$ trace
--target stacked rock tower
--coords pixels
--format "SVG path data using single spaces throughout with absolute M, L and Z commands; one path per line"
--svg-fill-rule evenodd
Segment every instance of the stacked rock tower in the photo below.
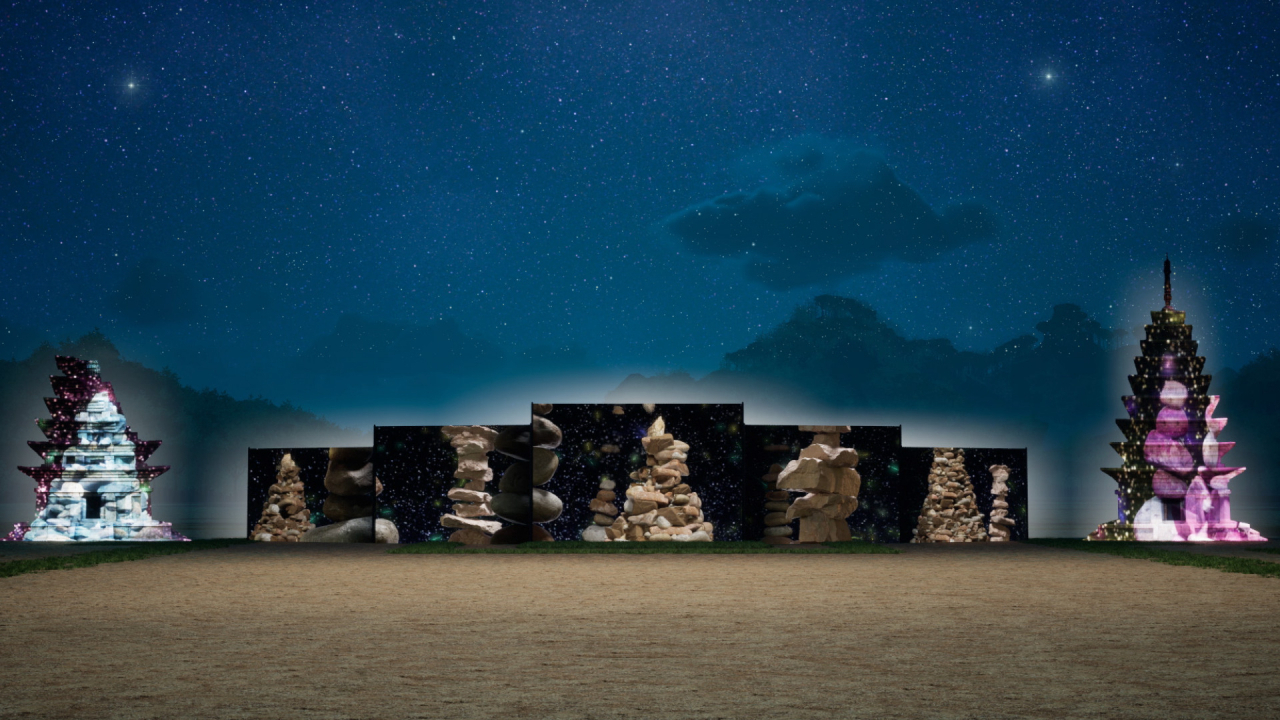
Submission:
M 660 415 L 649 428 L 641 441 L 646 453 L 646 466 L 629 475 L 632 482 L 626 492 L 623 511 L 606 532 L 609 539 L 616 541 L 713 541 L 715 527 L 703 517 L 701 499 L 684 480 L 690 473 L 686 463 L 689 446 L 668 433 L 663 419 Z
M 398 543 L 398 529 L 390 520 L 374 517 L 375 496 L 382 492 L 381 482 L 374 476 L 373 447 L 331 447 L 324 483 L 328 493 L 320 511 L 333 523 L 317 527 L 301 535 L 301 542 L 346 543 L 364 543 L 371 542 L 393 544 Z
M 127 425 L 111 384 L 101 378 L 98 361 L 56 355 L 56 365 L 64 375 L 49 377 L 56 396 L 44 399 L 52 418 L 36 421 L 48 440 L 27 443 L 45 462 L 39 466 L 18 468 L 36 481 L 36 518 L 30 523 L 17 524 L 7 540 L 50 541 L 181 540 L 187 539 L 172 531 L 171 525 L 151 519 L 151 482 L 170 468 L 166 466 L 149 466 L 145 462 L 161 444 L 159 440 L 143 441 Z
M 928 478 L 929 492 L 923 504 L 917 527 L 913 532 L 912 543 L 940 542 L 980 542 L 988 539 L 983 524 L 983 517 L 976 504 L 976 495 L 969 475 L 965 469 L 963 450 L 954 448 L 935 448 L 932 466 Z
M 852 540 L 847 518 L 858 508 L 857 495 L 861 487 L 861 479 L 855 468 L 858 461 L 857 450 L 840 446 L 840 434 L 851 430 L 850 426 L 800 426 L 799 431 L 815 433 L 813 442 L 801 451 L 799 459 L 790 461 L 778 474 L 776 484 L 778 489 L 803 492 L 787 509 L 784 516 L 787 523 L 799 518 L 799 543 L 814 543 Z M 766 514 L 766 526 L 771 521 Z
M 493 496 L 490 503 L 494 513 L 511 524 L 494 533 L 491 539 L 491 544 L 516 544 L 533 540 L 532 519 L 532 451 L 530 439 L 531 426 L 515 426 L 502 429 L 493 441 L 493 450 L 513 459 L 500 481 L 498 494 Z
M 462 482 L 461 487 L 450 488 L 446 496 L 454 502 L 451 512 L 441 517 L 441 525 L 454 530 L 447 541 L 472 545 L 491 545 L 492 536 L 503 528 L 500 522 L 482 519 L 496 515 L 490 506 L 491 495 L 487 491 L 487 483 L 493 480 L 494 471 L 490 466 L 488 453 L 493 450 L 498 431 L 482 426 L 444 426 L 441 431 L 456 451 L 458 458 L 454 478 Z
M 763 541 L 770 544 L 784 545 L 792 543 L 793 528 L 787 515 L 791 505 L 789 492 L 778 488 L 779 476 L 784 467 L 775 463 L 770 466 L 769 472 L 762 476 L 765 486 L 765 508 Z
M 1010 471 L 1006 465 L 992 465 L 988 468 L 992 476 L 992 484 L 990 492 L 994 496 L 988 531 L 988 541 L 993 542 L 1010 541 L 1012 528 L 1017 522 L 1008 517 L 1008 503 L 1006 497 L 1009 489 L 1007 483 Z
M 1203 373 L 1205 358 L 1197 355 L 1198 345 L 1192 338 L 1192 326 L 1185 323 L 1185 312 L 1173 309 L 1169 258 L 1164 261 L 1164 308 L 1151 312 L 1152 323 L 1146 326 L 1146 338 L 1141 342 L 1142 356 L 1135 358 L 1136 374 L 1128 377 L 1133 394 L 1122 398 L 1129 417 L 1116 421 L 1126 440 L 1111 444 L 1123 460 L 1120 468 L 1103 468 L 1117 483 L 1117 519 L 1099 525 L 1087 540 L 1194 541 L 1261 541 L 1266 539 L 1246 524 L 1231 519 L 1229 482 L 1246 468 L 1223 466 L 1222 458 L 1235 444 L 1217 440 L 1227 421 L 1213 416 L 1220 397 L 1206 394 L 1212 377 Z
M 304 484 L 300 478 L 300 469 L 287 452 L 281 460 L 275 482 L 269 489 L 268 498 L 264 501 L 262 515 L 249 535 L 253 540 L 265 542 L 299 542 L 302 535 L 314 527 L 310 520 L 310 512 L 306 505 Z
M 531 438 L 533 462 L 531 509 L 532 520 L 531 539 L 535 541 L 553 541 L 553 535 L 541 526 L 559 518 L 563 511 L 563 502 L 558 496 L 542 487 L 552 478 L 559 464 L 559 458 L 555 450 L 562 443 L 562 431 L 545 416 L 553 410 L 552 404 L 533 404 L 532 411 Z
M 616 505 L 616 482 L 607 476 L 603 476 L 600 480 L 596 496 L 590 501 L 589 508 L 592 512 L 592 524 L 583 530 L 581 536 L 584 541 L 593 542 L 603 542 L 620 539 L 624 534 L 620 527 L 615 527 L 619 519 L 619 509 Z M 615 453 L 620 449 L 613 445 L 605 445 L 600 450 L 606 453 Z M 613 414 L 621 414 L 621 406 L 615 406 Z

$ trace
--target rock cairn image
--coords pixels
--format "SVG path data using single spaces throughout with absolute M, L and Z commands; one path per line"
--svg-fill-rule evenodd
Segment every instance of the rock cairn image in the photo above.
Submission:
M 1010 471 L 1006 465 L 992 465 L 988 468 L 992 476 L 992 482 L 991 493 L 994 497 L 988 530 L 988 541 L 993 542 L 1010 541 L 1012 529 L 1016 522 L 1008 516 L 1008 504 L 1006 497 L 1009 490 L 1007 483 Z
M 503 528 L 500 522 L 482 519 L 496 515 L 490 506 L 491 496 L 487 491 L 487 483 L 493 480 L 494 472 L 489 463 L 489 452 L 493 450 L 498 432 L 486 426 L 444 426 L 441 431 L 456 451 L 458 459 L 454 477 L 464 483 L 447 491 L 447 497 L 454 502 L 451 512 L 440 517 L 441 525 L 454 530 L 447 541 L 471 545 L 491 545 L 492 536 Z
M 512 459 L 511 463 L 500 480 L 498 494 L 492 497 L 490 505 L 494 513 L 511 524 L 494 533 L 491 538 L 491 544 L 517 544 L 535 539 L 532 523 L 532 490 L 533 480 L 531 436 L 531 426 L 512 426 L 504 429 L 496 435 L 493 445 L 494 450 Z
M 532 488 L 531 492 L 532 518 L 531 539 L 535 541 L 552 541 L 554 536 L 541 525 L 553 522 L 563 513 L 563 502 L 558 496 L 542 487 L 552 478 L 559 465 L 559 457 L 555 450 L 562 443 L 562 431 L 545 416 L 553 411 L 552 404 L 533 404 L 532 409 L 531 440 L 533 461 L 532 466 Z
M 620 510 L 616 505 L 616 482 L 607 476 L 601 476 L 596 496 L 590 501 L 589 508 L 593 513 L 593 524 L 583 530 L 581 536 L 584 541 L 595 542 L 603 542 L 622 538 L 622 531 L 614 526 L 618 523 Z M 614 445 L 606 445 L 601 448 L 602 452 L 611 454 L 619 452 L 620 448 Z M 621 406 L 615 406 L 615 414 L 620 414 Z
M 145 463 L 161 444 L 160 440 L 142 441 L 127 424 L 111 383 L 100 377 L 100 366 L 96 360 L 82 360 L 69 356 L 55 356 L 57 366 L 64 375 L 49 377 L 56 396 L 44 398 L 52 417 L 35 421 L 48 440 L 27 442 L 43 461 L 43 465 L 17 468 L 36 482 L 36 514 L 33 522 L 17 524 L 6 540 L 49 541 L 187 540 L 172 530 L 170 523 L 155 521 L 151 515 L 151 482 L 170 468 Z
M 792 520 L 787 518 L 787 511 L 791 508 L 790 495 L 787 491 L 778 489 L 778 478 L 784 467 L 775 463 L 769 468 L 769 472 L 762 476 L 765 486 L 765 509 L 763 539 L 765 543 L 780 545 L 791 544 L 793 531 L 791 524 Z
M 970 477 L 964 467 L 964 451 L 954 448 L 934 448 L 934 457 L 928 480 L 929 491 L 922 506 L 917 528 L 913 532 L 912 543 L 940 542 L 978 542 L 986 540 L 986 531 L 983 525 L 983 517 L 976 504 L 976 496 Z
M 790 461 L 778 474 L 776 484 L 779 490 L 805 493 L 793 501 L 783 515 L 784 525 L 799 518 L 799 543 L 815 543 L 851 540 L 851 533 L 846 518 L 858 508 L 857 495 L 861 487 L 861 479 L 856 470 L 858 455 L 855 448 L 840 447 L 840 434 L 851 430 L 849 426 L 799 426 L 799 431 L 815 433 L 813 442 L 801 451 L 799 459 Z M 772 512 L 766 515 L 766 525 L 779 521 Z
M 300 542 L 302 535 L 315 527 L 310 520 L 310 512 L 306 505 L 304 484 L 300 478 L 300 469 L 287 452 L 280 461 L 275 483 L 268 490 L 268 498 L 264 501 L 262 514 L 251 534 L 252 539 L 263 542 Z
M 648 429 L 641 441 L 646 453 L 646 466 L 630 474 L 631 483 L 626 492 L 623 511 L 606 530 L 606 539 L 614 541 L 692 541 L 711 542 L 714 537 L 713 524 L 704 520 L 701 499 L 684 480 L 690 473 L 686 463 L 689 446 L 667 433 L 664 420 L 660 415 Z M 601 490 L 613 492 L 612 481 L 602 481 Z M 604 518 L 598 513 L 597 522 Z
M 329 449 L 329 459 L 324 484 L 329 493 L 321 509 L 323 514 L 333 522 L 329 525 L 319 526 L 301 535 L 301 542 L 357 543 L 370 542 L 397 544 L 399 536 L 396 526 L 390 520 L 374 518 L 374 497 L 383 490 L 374 475 L 371 447 L 334 447 Z

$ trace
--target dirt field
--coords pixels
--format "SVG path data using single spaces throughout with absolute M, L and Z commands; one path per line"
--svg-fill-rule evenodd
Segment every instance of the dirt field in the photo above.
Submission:
M 1013 544 L 906 548 L 902 555 L 742 556 L 467 556 L 385 555 L 385 546 L 257 545 L 0 579 L 0 717 L 97 718 L 644 718 L 1085 718 L 1272 718 L 1280 716 L 1280 580 Z

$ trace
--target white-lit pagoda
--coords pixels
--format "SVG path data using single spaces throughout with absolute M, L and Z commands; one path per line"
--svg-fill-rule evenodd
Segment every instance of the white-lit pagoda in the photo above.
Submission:
M 28 443 L 45 462 L 39 466 L 18 468 L 37 482 L 36 520 L 16 525 L 7 539 L 33 541 L 186 540 L 172 531 L 170 523 L 155 522 L 150 513 L 150 482 L 170 468 L 166 466 L 149 466 L 145 462 L 161 444 L 159 440 L 141 441 L 127 425 L 110 383 L 101 378 L 97 361 L 57 355 L 56 362 L 63 375 L 50 377 L 56 397 L 44 398 L 52 418 L 36 421 L 48 440 Z

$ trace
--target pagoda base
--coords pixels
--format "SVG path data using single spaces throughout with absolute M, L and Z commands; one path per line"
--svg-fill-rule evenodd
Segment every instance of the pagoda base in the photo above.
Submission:
M 1147 501 L 1137 513 L 1132 523 L 1111 522 L 1100 525 L 1096 531 L 1087 536 L 1085 540 L 1164 542 L 1263 542 L 1268 540 L 1246 523 L 1231 520 L 1204 522 L 1198 525 L 1182 520 L 1167 520 L 1163 518 L 1164 509 L 1159 497 Z
M 148 541 L 189 541 L 186 537 L 172 530 L 171 523 L 161 522 L 126 524 L 102 522 L 98 523 L 54 524 L 37 520 L 33 523 L 18 523 L 4 540 L 11 541 L 56 542 Z

